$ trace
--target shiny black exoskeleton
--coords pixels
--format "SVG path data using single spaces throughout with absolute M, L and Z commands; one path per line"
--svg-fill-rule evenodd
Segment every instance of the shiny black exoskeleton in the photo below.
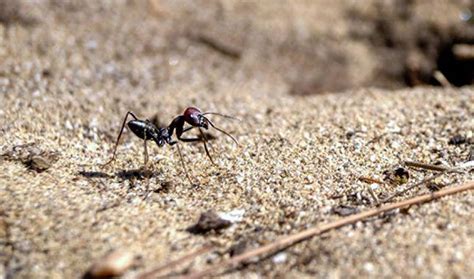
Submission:
M 157 128 L 154 124 L 147 120 L 144 121 L 135 119 L 128 122 L 127 125 L 134 134 L 140 138 L 146 140 L 154 140 L 159 147 L 163 146 L 167 143 L 172 144 L 177 143 L 172 141 L 167 128 Z M 133 115 L 132 113 L 129 114 Z
M 148 120 L 139 120 L 131 111 L 127 112 L 123 121 L 121 129 L 117 138 L 112 157 L 104 166 L 108 165 L 115 159 L 117 147 L 126 124 L 132 132 L 144 142 L 144 164 L 146 168 L 148 162 L 147 141 L 152 140 L 160 147 L 161 147 L 167 144 L 172 145 L 177 145 L 180 158 L 188 180 L 193 184 L 186 168 L 180 148 L 177 141 L 172 140 L 173 133 L 176 132 L 177 140 L 185 142 L 192 142 L 201 141 L 204 143 L 205 151 L 212 163 L 214 163 L 211 157 L 206 144 L 207 139 L 201 128 L 208 129 L 209 125 L 228 136 L 237 143 L 236 139 L 231 135 L 225 131 L 215 126 L 205 115 L 210 114 L 218 115 L 229 118 L 234 118 L 220 113 L 208 112 L 203 113 L 198 109 L 194 107 L 190 107 L 185 110 L 184 115 L 180 115 L 173 119 L 169 126 L 165 128 L 157 127 Z M 183 138 L 182 134 L 194 128 L 198 128 L 201 134 L 201 138 L 197 137 L 189 138 Z M 134 119 L 127 122 L 129 115 Z M 184 128 L 185 123 L 187 123 L 191 126 Z
M 168 128 L 158 128 L 152 123 L 148 120 L 141 120 L 136 117 L 133 113 L 129 111 L 126 115 L 123 122 L 120 132 L 117 138 L 112 158 L 108 162 L 104 164 L 104 166 L 110 164 L 115 158 L 117 147 L 125 126 L 125 123 L 135 135 L 144 140 L 144 161 L 145 167 L 148 162 L 147 141 L 151 140 L 155 141 L 158 146 L 161 147 L 167 144 L 173 145 L 177 143 L 176 141 L 172 141 Z M 132 116 L 134 119 L 128 122 L 127 123 L 128 116 Z

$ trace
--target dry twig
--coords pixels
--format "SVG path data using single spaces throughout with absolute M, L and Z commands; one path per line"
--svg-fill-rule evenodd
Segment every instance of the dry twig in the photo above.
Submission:
M 459 60 L 474 60 L 474 45 L 470 44 L 455 44 L 452 49 L 452 51 L 455 57 Z
M 377 196 L 371 186 L 368 186 L 367 188 L 369 193 L 374 201 L 375 206 L 376 205 L 379 205 L 380 203 L 380 202 Z
M 452 85 L 442 72 L 438 70 L 437 70 L 433 73 L 433 77 L 444 87 L 452 87 Z
M 201 248 L 182 257 L 172 261 L 164 264 L 147 272 L 141 274 L 137 276 L 137 279 L 143 279 L 156 278 L 161 274 L 176 266 L 180 265 L 184 263 L 192 260 L 199 256 L 208 252 L 214 247 L 210 245 Z
M 430 176 L 400 191 L 397 191 L 397 192 L 382 200 L 381 202 L 384 203 L 391 201 L 392 199 L 405 193 L 415 188 L 428 182 L 432 181 L 446 173 L 444 172 L 440 172 L 438 173 Z
M 220 41 L 218 39 L 208 35 L 204 34 L 198 34 L 197 36 L 193 37 L 196 41 L 201 43 L 220 53 L 233 59 L 240 59 L 241 55 L 242 55 L 242 51 L 230 45 Z
M 474 181 L 471 181 L 466 184 L 441 190 L 430 194 L 421 195 L 407 200 L 386 205 L 357 214 L 323 225 L 314 227 L 292 235 L 284 236 L 269 244 L 257 248 L 232 258 L 217 263 L 204 270 L 196 272 L 184 277 L 188 279 L 200 278 L 214 274 L 221 271 L 233 268 L 250 259 L 256 257 L 266 255 L 280 251 L 300 242 L 330 230 L 338 228 L 347 225 L 352 224 L 370 217 L 392 210 L 423 203 L 446 196 L 451 195 L 465 191 L 474 189 Z
M 452 168 L 437 165 L 421 163 L 419 162 L 410 161 L 406 161 L 404 162 L 406 166 L 411 167 L 424 169 L 436 171 L 448 171 Z
M 380 135 L 376 136 L 372 139 L 368 141 L 365 145 L 367 146 L 373 143 L 375 143 L 382 139 L 385 136 L 391 134 L 401 134 L 401 131 L 389 131 L 387 132 L 381 133 Z
M 437 178 L 447 173 L 452 172 L 461 172 L 469 170 L 474 168 L 473 162 L 467 162 L 459 166 L 450 168 L 448 167 L 443 167 L 430 164 L 426 164 L 417 162 L 406 161 L 405 164 L 409 166 L 417 167 L 426 169 L 440 171 L 440 172 L 427 178 L 408 187 L 403 190 L 399 191 L 384 199 L 381 203 L 385 203 L 390 201 L 394 198 L 407 192 L 408 191 L 428 182 L 432 181 Z
M 360 179 L 359 180 L 366 183 L 372 184 L 376 183 L 377 184 L 383 185 L 386 183 L 382 181 L 374 178 L 362 176 L 358 178 Z

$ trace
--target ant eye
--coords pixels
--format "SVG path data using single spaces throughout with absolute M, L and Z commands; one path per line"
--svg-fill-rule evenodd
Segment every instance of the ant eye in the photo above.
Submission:
M 206 119 L 204 117 L 200 116 L 199 119 L 199 123 L 202 125 L 206 125 L 207 123 Z

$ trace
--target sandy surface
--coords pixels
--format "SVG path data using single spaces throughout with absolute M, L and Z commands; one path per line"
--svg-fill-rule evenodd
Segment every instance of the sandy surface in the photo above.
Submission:
M 393 171 L 407 160 L 455 166 L 467 161 L 472 148 L 474 125 L 474 87 L 444 89 L 428 87 L 392 91 L 373 88 L 354 89 L 341 93 L 300 97 L 289 94 L 289 85 L 278 71 L 259 71 L 269 65 L 251 64 L 261 54 L 251 48 L 237 61 L 189 38 L 186 27 L 176 26 L 176 16 L 197 17 L 177 2 L 157 7 L 118 1 L 79 5 L 68 1 L 53 1 L 49 4 L 38 1 L 25 16 L 35 18 L 35 23 L 14 22 L 10 25 L 0 25 L 0 150 L 3 155 L 0 160 L 0 278 L 77 278 L 82 276 L 95 260 L 113 249 L 126 248 L 139 257 L 136 266 L 124 276 L 131 277 L 212 242 L 226 258 L 228 249 L 237 243 L 246 242 L 248 248 L 271 242 L 274 238 L 340 218 L 332 209 L 345 204 L 361 210 L 373 207 L 367 184 L 358 180 L 361 175 L 383 180 L 385 171 Z M 474 192 L 467 192 L 330 232 L 297 245 L 274 257 L 224 276 L 275 276 L 297 278 L 304 276 L 345 277 L 474 277 Z M 129 132 L 125 133 L 115 162 L 104 169 L 98 165 L 109 159 L 124 115 L 129 109 L 144 118 L 154 118 L 164 125 L 190 105 L 235 116 L 243 121 L 212 117 L 214 122 L 234 135 L 240 143 L 238 147 L 222 134 L 210 131 L 217 138 L 210 143 L 217 167 L 210 163 L 201 144 L 181 144 L 192 178 L 201 185 L 195 188 L 186 181 L 175 147 L 150 147 L 152 176 L 148 181 L 133 172 L 143 165 L 143 143 Z M 235 212 L 243 214 L 230 228 L 204 235 L 194 235 L 184 230 L 197 221 L 200 213 L 211 209 L 222 213 Z M 52 161 L 52 166 L 42 173 L 29 168 L 24 163 L 32 153 Z M 474 179 L 472 173 L 444 175 L 435 185 L 453 185 Z M 261 16 L 260 30 L 280 25 L 269 20 L 272 8 L 253 10 Z M 345 24 L 322 25 L 310 32 L 345 34 Z M 407 186 L 388 183 L 373 190 L 379 198 Z M 200 257 L 189 269 L 197 270 L 218 259 L 217 253 Z M 429 172 L 409 169 L 409 183 L 423 179 Z M 456 135 L 466 138 L 466 142 L 455 145 L 448 143 Z M 399 198 L 431 191 L 422 187 Z M 326 17 L 338 18 L 338 10 L 329 9 Z M 312 19 L 311 10 L 298 10 Z M 200 17 L 205 18 L 208 8 L 204 8 Z M 233 9 L 231 1 L 222 9 Z

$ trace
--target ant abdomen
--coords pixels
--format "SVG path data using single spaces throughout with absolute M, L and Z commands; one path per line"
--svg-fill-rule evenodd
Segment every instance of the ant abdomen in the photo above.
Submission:
M 150 123 L 145 121 L 139 120 L 132 120 L 127 123 L 127 125 L 134 134 L 138 137 L 142 139 L 147 140 L 153 139 L 156 135 L 155 129 L 157 129 Z

